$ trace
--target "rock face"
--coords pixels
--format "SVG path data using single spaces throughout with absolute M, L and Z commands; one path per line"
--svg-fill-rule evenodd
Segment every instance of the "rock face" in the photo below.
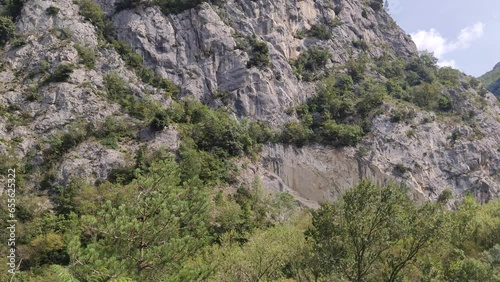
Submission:
M 177 15 L 165 15 L 156 7 L 139 7 L 133 10 L 124 10 L 112 16 L 119 38 L 131 43 L 135 50 L 142 54 L 146 62 L 157 71 L 183 86 L 183 90 L 206 102 L 213 100 L 214 93 L 218 91 L 228 91 L 232 93 L 234 107 L 239 117 L 251 117 L 279 124 L 285 119 L 283 112 L 290 107 L 295 105 L 314 93 L 314 85 L 297 80 L 289 63 L 310 46 L 319 45 L 329 49 L 333 55 L 331 65 L 345 63 L 353 50 L 352 43 L 356 40 L 363 40 L 370 45 L 370 56 L 381 56 L 385 49 L 395 50 L 398 55 L 405 56 L 416 52 L 416 47 L 403 31 L 396 26 L 384 11 L 375 11 L 357 1 L 302 1 L 280 0 L 244 1 L 228 1 L 220 6 L 211 5 L 204 3 L 195 8 Z M 256 36 L 257 40 L 265 42 L 269 48 L 271 66 L 264 69 L 246 67 L 250 55 L 237 48 L 238 39 L 245 36 Z M 334 25 L 338 26 L 331 28 L 332 39 L 322 40 L 312 37 L 299 39 L 297 35 L 300 31 L 308 30 L 314 25 Z
M 491 108 L 496 112 L 479 113 L 477 117 L 480 132 L 485 132 L 484 136 L 477 136 L 478 132 L 466 126 L 450 125 L 447 121 L 435 121 L 432 114 L 418 113 L 416 117 L 406 123 L 392 123 L 389 116 L 383 115 L 377 117 L 373 122 L 373 128 L 369 137 L 356 148 L 333 149 L 320 146 L 310 146 L 299 149 L 280 145 L 268 145 L 262 153 L 266 169 L 275 173 L 292 189 L 298 192 L 302 197 L 319 202 L 336 199 L 338 195 L 364 178 L 372 179 L 380 184 L 400 183 L 410 187 L 415 200 L 436 199 L 446 189 L 451 189 L 455 198 L 460 198 L 472 191 L 478 200 L 485 202 L 500 196 L 499 191 L 500 154 L 498 150 L 500 135 L 496 129 L 500 124 L 497 118 L 500 113 L 495 97 L 490 94 L 488 98 Z M 458 140 L 453 140 L 453 132 L 457 132 L 461 135 Z M 390 106 L 386 105 L 386 112 L 391 112 Z
M 106 117 L 123 116 L 133 124 L 134 120 L 122 113 L 119 105 L 112 103 L 100 94 L 105 88 L 102 80 L 106 74 L 113 71 L 130 83 L 139 96 L 149 95 L 167 106 L 169 101 L 158 91 L 147 85 L 142 84 L 132 71 L 128 69 L 118 53 L 113 48 L 100 48 L 96 28 L 80 16 L 78 6 L 71 1 L 60 0 L 52 2 L 38 1 L 27 1 L 16 23 L 17 31 L 23 35 L 24 44 L 20 46 L 7 45 L 1 57 L 2 69 L 0 73 L 0 104 L 5 111 L 0 117 L 0 155 L 18 158 L 29 156 L 34 166 L 43 161 L 41 157 L 43 150 L 52 143 L 51 139 L 69 125 L 80 122 L 95 126 L 103 122 Z M 81 145 L 65 156 L 57 169 L 56 179 L 62 183 L 67 183 L 72 176 L 86 177 L 90 181 L 106 179 L 110 171 L 125 164 L 125 153 L 112 149 L 104 149 L 90 142 L 94 145 Z M 79 64 L 80 58 L 76 46 L 83 46 L 95 52 L 96 61 L 93 70 Z M 58 66 L 63 64 L 76 66 L 74 70 L 64 82 L 49 82 L 46 78 L 55 73 Z M 50 6 L 60 7 L 60 11 L 56 15 L 48 16 L 46 10 Z M 122 149 L 132 152 L 137 149 L 138 143 Z M 148 142 L 156 142 L 154 138 L 150 138 Z
M 210 106 L 217 102 L 215 96 L 220 92 L 229 93 L 229 104 L 238 116 L 266 121 L 278 129 L 289 117 L 284 112 L 291 107 L 296 106 L 315 93 L 315 84 L 298 80 L 289 63 L 313 45 L 329 49 L 332 56 L 325 67 L 332 68 L 345 64 L 350 58 L 364 52 L 369 58 L 388 54 L 405 58 L 417 54 L 416 46 L 384 10 L 375 10 L 360 0 L 229 0 L 219 5 L 205 3 L 176 15 L 164 15 L 156 6 L 144 5 L 116 12 L 114 0 L 96 0 L 111 19 L 118 38 L 127 42 L 144 58 L 144 62 L 158 73 L 180 85 L 182 95 L 192 95 Z M 241 180 L 248 182 L 256 176 L 260 177 L 264 186 L 273 191 L 290 191 L 306 206 L 314 206 L 319 202 L 336 199 L 340 194 L 363 178 L 370 178 L 381 184 L 392 182 L 407 184 L 417 200 L 435 200 L 444 189 L 451 189 L 457 199 L 470 190 L 482 201 L 499 197 L 500 173 L 500 110 L 496 99 L 488 92 L 479 104 L 467 99 L 459 107 L 473 114 L 471 125 L 465 125 L 450 118 L 437 118 L 431 113 L 417 111 L 414 118 L 402 123 L 392 123 L 389 117 L 394 105 L 386 103 L 381 114 L 374 119 L 371 134 L 356 147 L 339 149 L 315 145 L 298 148 L 276 144 L 266 145 L 261 153 L 262 161 L 253 163 L 241 172 Z M 80 15 L 78 6 L 69 0 L 42 1 L 28 0 L 16 22 L 17 30 L 25 36 L 23 46 L 7 45 L 1 56 L 0 86 L 0 102 L 8 113 L 0 115 L 0 154 L 32 158 L 35 164 L 41 159 L 42 141 L 74 122 L 81 121 L 95 125 L 101 123 L 107 117 L 119 117 L 134 124 L 134 119 L 121 112 L 120 106 L 102 97 L 105 75 L 113 71 L 126 81 L 138 97 L 151 97 L 167 108 L 170 102 L 159 90 L 144 84 L 124 62 L 113 48 L 102 43 L 95 27 Z M 80 176 L 92 181 L 102 181 L 108 178 L 113 169 L 126 166 L 141 145 L 157 148 L 163 146 L 174 152 L 179 147 L 179 134 L 173 127 L 160 132 L 141 131 L 138 139 L 121 143 L 115 148 L 105 148 L 95 140 L 88 140 L 65 154 L 57 169 L 56 180 L 64 184 L 73 176 Z M 246 67 L 253 54 L 239 45 L 249 38 L 264 42 L 269 51 L 269 67 Z M 78 65 L 67 81 L 35 84 L 37 78 L 54 73 L 60 64 Z M 96 55 L 95 69 L 90 69 L 81 65 L 77 45 L 92 49 Z M 314 26 L 326 27 L 331 33 L 331 39 L 323 39 L 303 34 Z M 56 15 L 47 15 L 46 10 L 51 4 L 61 9 Z M 353 42 L 363 42 L 370 46 L 366 52 L 354 46 Z M 30 96 L 36 87 L 37 97 Z

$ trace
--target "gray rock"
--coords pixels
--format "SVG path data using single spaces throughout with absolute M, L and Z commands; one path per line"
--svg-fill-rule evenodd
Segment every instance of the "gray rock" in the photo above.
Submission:
M 333 4 L 329 1 L 314 1 L 265 0 L 261 1 L 228 1 L 218 7 L 204 3 L 195 8 L 177 15 L 163 15 L 157 7 L 139 7 L 134 10 L 122 11 L 112 17 L 120 38 L 129 42 L 139 53 L 143 54 L 146 62 L 160 73 L 182 86 L 183 91 L 207 102 L 213 100 L 213 94 L 219 90 L 230 91 L 233 95 L 233 106 L 239 117 L 246 116 L 268 121 L 276 125 L 282 124 L 286 118 L 282 113 L 287 109 L 298 104 L 314 93 L 314 84 L 297 81 L 288 62 L 296 57 L 310 45 L 317 44 L 329 49 L 333 55 L 333 63 L 344 64 L 350 56 L 353 40 L 364 39 L 370 46 L 370 56 L 379 56 L 383 54 L 385 46 L 389 46 L 400 55 L 408 55 L 416 52 L 416 47 L 397 26 L 391 25 L 392 19 L 384 12 L 375 12 L 368 9 L 369 16 L 366 20 L 362 15 L 363 8 L 360 1 L 342 1 L 340 5 L 340 15 L 335 15 Z M 248 54 L 236 49 L 236 38 L 240 35 L 255 35 L 257 39 L 266 42 L 270 50 L 271 65 L 269 69 L 246 68 Z M 321 41 L 313 38 L 299 39 L 294 37 L 297 32 L 314 24 L 327 24 L 333 21 L 337 16 L 341 22 L 340 26 L 331 28 L 333 39 L 326 41 Z

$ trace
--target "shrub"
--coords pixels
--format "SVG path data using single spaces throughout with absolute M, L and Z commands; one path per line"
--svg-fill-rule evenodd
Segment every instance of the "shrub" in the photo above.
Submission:
M 229 91 L 222 90 L 216 89 L 218 90 L 214 91 L 213 95 L 215 99 L 219 99 L 222 103 L 224 105 L 229 105 L 231 101 L 234 97 L 234 95 L 233 93 Z
M 170 13 L 176 14 L 195 7 L 205 0 L 152 0 L 154 4 L 159 6 L 164 14 L 172 14 Z M 125 0 L 125 7 L 128 5 L 137 5 L 138 0 Z M 226 0 L 210 0 L 210 2 L 215 5 L 219 5 Z M 133 4 L 126 4 L 131 2 Z
M 164 78 L 159 74 L 148 68 L 144 65 L 142 56 L 132 50 L 132 49 L 127 42 L 119 40 L 113 40 L 112 43 L 115 50 L 119 53 L 126 64 L 130 67 L 134 69 L 143 82 L 155 87 L 166 90 L 166 96 L 174 96 L 178 94 L 179 90 L 175 84 L 169 80 Z
M 354 82 L 358 82 L 362 80 L 367 69 L 367 66 L 368 60 L 366 56 L 363 55 L 355 59 L 353 58 L 352 58 L 348 61 L 347 66 L 347 72 L 352 78 Z
M 24 38 L 20 37 L 14 37 L 11 41 L 11 46 L 14 48 L 18 48 L 26 45 L 26 42 Z
M 366 41 L 359 39 L 361 40 L 353 40 L 352 43 L 353 47 L 357 48 L 358 49 L 362 49 L 363 51 L 367 51 L 369 48 L 369 46 Z
M 306 81 L 312 81 L 320 78 L 320 74 L 317 73 L 323 70 L 331 57 L 331 55 L 326 49 L 319 47 L 312 47 L 301 53 L 297 59 L 291 62 L 291 64 L 297 77 Z
M 123 0 L 115 2 L 115 6 L 116 10 L 117 13 L 123 10 L 129 9 L 133 9 L 140 5 L 142 1 L 143 0 Z
M 407 81 L 410 86 L 415 86 L 424 83 L 431 83 L 435 80 L 437 69 L 437 60 L 431 53 L 425 52 L 421 52 L 418 56 L 413 58 L 407 65 L 405 70 L 407 71 Z
M 339 18 L 339 17 L 336 16 L 333 20 L 332 22 L 331 20 L 331 26 L 333 27 L 337 27 L 341 25 L 342 24 Z
M 451 190 L 449 189 L 445 189 L 438 197 L 437 202 L 440 203 L 446 203 L 453 198 L 453 195 Z
M 316 117 L 313 122 L 313 126 L 318 126 L 326 119 L 332 118 L 337 120 L 341 120 L 354 113 L 355 111 L 354 107 L 356 98 L 353 92 L 353 83 L 351 77 L 345 74 L 340 74 L 336 79 L 332 75 L 324 80 L 319 84 L 317 96 L 310 99 L 307 101 L 308 111 Z
M 269 49 L 266 43 L 261 41 L 258 41 L 254 38 L 250 38 L 249 41 L 251 48 L 250 59 L 247 63 L 247 68 L 255 67 L 260 68 L 264 68 L 270 66 L 269 53 Z
M 47 164 L 53 163 L 58 161 L 64 154 L 85 140 L 88 136 L 90 130 L 89 126 L 86 122 L 81 121 L 77 122 L 74 122 L 69 125 L 68 126 L 66 131 L 61 131 L 51 136 L 48 140 L 50 147 L 43 152 L 44 158 Z
M 166 110 L 169 117 L 173 122 L 181 123 L 182 122 L 187 122 L 186 117 L 184 106 L 174 101 L 170 104 L 170 105 Z
M 394 165 L 393 170 L 396 174 L 403 175 L 406 173 L 411 171 L 411 168 L 410 168 L 405 165 L 401 163 L 399 163 Z
M 360 126 L 356 125 L 352 125 L 338 124 L 333 120 L 328 120 L 322 124 L 321 128 L 321 132 L 323 139 L 325 143 L 330 144 L 337 146 L 355 146 L 362 138 L 364 134 L 363 130 Z
M 15 33 L 15 26 L 13 22 L 10 18 L 6 17 L 0 17 L 0 46 L 4 46 L 10 39 L 14 37 Z
M 123 41 L 119 40 L 121 41 L 115 41 L 113 42 L 113 46 L 117 52 L 121 55 L 122 58 L 128 66 L 134 68 L 138 68 L 142 67 L 143 63 L 143 57 L 138 54 L 134 52 L 127 42 Z
M 41 96 L 40 98 L 39 88 L 37 84 L 33 85 L 30 85 L 26 94 L 26 100 L 32 102 L 36 101 L 40 101 Z
M 160 7 L 163 13 L 166 14 L 174 13 L 175 14 L 180 13 L 188 9 L 194 8 L 195 7 L 199 4 L 203 2 L 202 0 L 154 0 L 153 2 Z
M 67 254 L 65 251 L 65 245 L 64 238 L 60 234 L 52 233 L 47 233 L 49 234 L 40 235 L 30 242 L 30 246 L 33 250 L 33 255 L 29 259 L 29 264 L 41 265 L 44 264 L 62 264 L 67 263 L 69 259 Z
M 298 122 L 291 121 L 286 123 L 282 132 L 280 136 L 280 142 L 287 144 L 293 144 L 300 147 L 306 144 L 309 140 L 312 133 L 310 129 L 306 127 L 302 124 Z
M 332 35 L 328 27 L 324 25 L 318 25 L 314 24 L 316 25 L 312 25 L 310 30 L 308 31 L 308 35 L 312 37 L 316 37 L 323 40 L 328 40 L 332 38 Z
M 104 121 L 99 127 L 99 128 L 92 133 L 98 139 L 100 139 L 101 144 L 105 146 L 110 148 L 117 149 L 118 147 L 118 142 L 119 138 L 126 137 L 133 137 L 134 135 L 131 126 L 125 120 L 116 118 L 112 116 L 107 116 Z
M 57 37 L 60 40 L 72 39 L 73 33 L 71 29 L 67 27 L 65 28 L 52 28 L 50 31 L 50 33 Z
M 384 0 L 371 0 L 369 4 L 369 5 L 373 10 L 378 11 L 383 9 L 384 5 Z
M 179 93 L 179 89 L 173 82 L 168 79 L 164 78 L 159 74 L 148 68 L 143 66 L 135 71 L 143 82 L 148 84 L 154 87 L 159 88 L 165 90 L 165 95 L 169 97 L 175 97 Z
M 387 94 L 386 87 L 382 84 L 378 82 L 370 79 L 364 81 L 358 94 L 361 98 L 356 106 L 358 113 L 364 115 L 368 113 L 374 109 L 382 105 L 383 101 Z
M 53 15 L 57 15 L 60 10 L 58 7 L 54 6 L 50 5 L 52 6 L 49 6 L 46 10 L 46 12 L 47 14 L 52 16 Z
M 399 122 L 405 118 L 405 112 L 400 110 L 395 110 L 391 112 L 391 114 L 390 121 L 394 123 L 398 123 Z
M 472 77 L 471 77 L 469 81 L 469 83 L 470 87 L 475 89 L 480 86 L 481 83 L 479 79 Z
M 406 63 L 403 58 L 395 58 L 391 56 L 386 55 L 378 58 L 377 58 L 376 62 L 378 69 L 378 71 L 382 73 L 385 77 L 389 79 L 392 78 L 397 79 L 404 78 L 405 73 Z
M 389 79 L 386 83 L 386 87 L 388 94 L 395 98 L 407 101 L 411 101 L 411 97 L 410 92 L 404 89 L 407 85 L 403 82 L 397 79 Z
M 162 130 L 166 127 L 168 126 L 170 120 L 168 114 L 168 112 L 164 110 L 159 110 L 161 111 L 156 112 L 150 124 L 153 130 L 157 131 L 161 131 Z
M 262 122 L 254 121 L 252 122 L 251 122 L 248 129 L 249 135 L 253 138 L 255 143 L 260 144 L 266 143 L 269 142 L 274 141 L 275 137 L 274 133 L 273 132 L 268 125 L 263 124 Z
M 447 112 L 451 110 L 452 108 L 452 103 L 450 99 L 446 96 L 443 95 L 439 98 L 438 103 L 438 109 L 444 112 Z
M 70 64 L 61 64 L 56 67 L 56 68 L 52 74 L 47 78 L 46 82 L 62 82 L 67 81 L 70 77 L 70 76 L 74 69 L 74 66 Z
M 458 87 L 460 84 L 460 71 L 457 70 L 449 67 L 443 67 L 439 69 L 438 70 L 437 74 L 441 83 L 449 87 Z
M 79 0 L 78 3 L 80 9 L 80 13 L 84 18 L 86 20 L 90 22 L 94 25 L 99 29 L 101 30 L 103 29 L 105 25 L 104 20 L 104 16 L 105 16 L 103 12 L 98 4 L 92 0 Z
M 307 34 L 306 30 L 302 29 L 299 29 L 295 32 L 294 37 L 298 39 L 303 39 L 305 38 Z
M 434 109 L 438 103 L 442 91 L 441 87 L 437 84 L 424 83 L 424 84 L 416 86 L 412 88 L 412 101 L 420 107 L 427 109 Z
M 238 156 L 250 152 L 253 144 L 253 141 L 246 128 L 238 121 L 231 119 L 228 114 L 222 111 L 210 111 L 207 107 L 203 106 L 196 110 L 199 112 L 197 113 L 198 117 L 193 119 L 194 125 L 191 134 L 191 136 L 199 149 L 209 152 L 221 157 Z
M 79 55 L 81 60 L 80 63 L 81 63 L 90 69 L 93 69 L 95 65 L 96 55 L 94 50 L 90 48 L 84 47 L 77 44 L 77 45 L 74 46 L 77 51 Z
M 2 2 L 2 6 L 0 7 L 0 11 L 2 16 L 10 17 L 12 19 L 16 20 L 21 13 L 22 9 L 24 5 L 27 0 L 3 0 Z
M 235 176 L 235 166 L 226 158 L 218 158 L 214 155 L 209 153 L 191 148 L 187 146 L 183 143 L 179 149 L 178 153 L 179 157 L 179 166 L 181 170 L 181 178 L 184 180 L 191 179 L 197 176 L 206 183 L 213 184 L 217 184 L 221 182 L 229 183 L 234 182 Z
M 110 100 L 116 102 L 122 106 L 126 111 L 130 115 L 136 118 L 149 121 L 159 110 L 160 106 L 156 103 L 145 99 L 141 99 L 137 98 L 129 87 L 127 82 L 115 73 L 110 73 L 104 77 L 104 83 L 107 89 L 107 93 Z

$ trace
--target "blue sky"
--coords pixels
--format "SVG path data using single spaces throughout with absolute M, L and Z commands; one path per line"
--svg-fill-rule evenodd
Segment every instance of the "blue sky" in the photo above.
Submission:
M 479 76 L 492 69 L 494 65 L 500 61 L 500 0 L 404 0 L 389 0 L 389 12 L 396 21 L 413 39 L 419 48 L 433 52 L 439 60 L 439 64 L 445 66 L 451 66 L 473 76 Z

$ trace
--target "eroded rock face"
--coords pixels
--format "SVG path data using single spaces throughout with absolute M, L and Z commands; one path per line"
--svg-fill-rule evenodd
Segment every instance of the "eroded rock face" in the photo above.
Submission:
M 33 0 L 27 1 L 16 23 L 16 27 L 24 42 L 18 46 L 7 45 L 1 55 L 0 84 L 0 107 L 7 113 L 0 115 L 0 152 L 2 156 L 8 155 L 15 159 L 26 158 L 35 169 L 33 176 L 46 172 L 37 172 L 36 167 L 44 163 L 42 151 L 50 147 L 52 138 L 63 132 L 69 125 L 79 122 L 97 127 L 108 117 L 114 116 L 128 121 L 132 125 L 138 122 L 127 115 L 120 106 L 105 97 L 104 77 L 112 71 L 124 79 L 139 97 L 147 95 L 164 106 L 168 106 L 171 100 L 160 91 L 142 83 L 132 70 L 128 69 L 118 53 L 112 48 L 103 48 L 98 41 L 98 32 L 94 26 L 83 19 L 76 4 L 68 0 L 44 1 Z M 73 177 L 82 177 L 91 182 L 106 179 L 112 170 L 127 165 L 126 151 L 133 153 L 138 146 L 139 140 L 119 148 L 123 151 L 106 149 L 95 140 L 89 140 L 65 154 L 57 165 L 56 177 L 58 182 L 65 184 Z M 95 54 L 95 66 L 92 70 L 82 64 L 76 45 L 91 49 Z M 65 81 L 52 82 L 48 79 L 60 65 L 72 65 L 73 70 Z M 143 142 L 154 144 L 164 142 L 168 144 L 173 137 L 164 137 L 160 133 Z M 56 15 L 48 15 L 46 9 L 53 5 L 60 9 Z M 33 182 L 27 182 L 26 185 L 36 185 L 41 179 L 37 179 Z
M 111 18 L 119 38 L 126 41 L 143 56 L 146 64 L 181 87 L 183 95 L 191 95 L 211 105 L 216 101 L 215 94 L 222 91 L 230 93 L 229 106 L 235 110 L 237 116 L 263 120 L 278 128 L 290 117 L 284 111 L 299 104 L 315 93 L 315 84 L 296 79 L 289 62 L 312 46 L 321 46 L 333 54 L 326 68 L 340 66 L 363 51 L 368 57 L 377 57 L 387 53 L 402 57 L 414 55 L 417 51 L 413 42 L 392 20 L 385 11 L 375 11 L 358 0 L 261 0 L 255 1 L 229 0 L 218 6 L 204 3 L 195 8 L 176 15 L 165 15 L 155 6 L 143 6 L 115 12 L 115 0 L 96 0 Z M 305 206 L 316 207 L 318 202 L 332 200 L 363 178 L 369 178 L 380 184 L 392 182 L 405 183 L 417 200 L 435 200 L 444 189 L 451 189 L 457 199 L 470 190 L 482 201 L 499 197 L 500 145 L 500 110 L 496 99 L 488 93 L 478 106 L 469 98 L 463 100 L 457 92 L 455 99 L 460 102 L 458 109 L 473 112 L 472 123 L 467 124 L 447 118 L 437 118 L 432 114 L 418 111 L 412 120 L 396 123 L 390 121 L 391 104 L 385 104 L 382 115 L 375 117 L 370 135 L 355 148 L 333 148 L 317 145 L 298 148 L 276 144 L 265 146 L 261 154 L 263 161 L 250 164 L 240 172 L 241 181 L 248 184 L 257 176 L 270 191 L 289 191 Z M 0 154 L 11 152 L 20 157 L 25 157 L 44 140 L 71 123 L 81 120 L 97 126 L 107 117 L 114 116 L 133 121 L 119 106 L 98 93 L 105 91 L 104 78 L 109 72 L 115 72 L 126 80 L 139 98 L 148 95 L 167 108 L 171 100 L 156 89 L 142 83 L 132 70 L 128 68 L 114 49 L 101 44 L 95 27 L 80 16 L 78 6 L 69 0 L 42 1 L 30 0 L 26 4 L 16 24 L 18 31 L 25 35 L 25 45 L 16 47 L 8 45 L 2 55 L 2 69 L 0 73 L 0 103 L 8 107 L 11 115 L 24 116 L 26 122 L 13 126 L 9 116 L 0 116 Z M 131 140 L 115 149 L 106 148 L 95 140 L 87 140 L 66 154 L 58 165 L 57 180 L 64 184 L 76 175 L 91 181 L 104 181 L 114 169 L 129 165 L 133 154 L 144 144 L 153 150 L 163 147 L 175 152 L 179 146 L 179 133 L 171 127 L 160 132 L 140 131 L 138 140 Z M 269 48 L 270 67 L 246 67 L 252 54 L 238 47 L 240 39 L 254 36 Z M 67 81 L 35 84 L 36 79 L 52 73 L 62 63 L 77 65 Z M 96 51 L 95 69 L 89 69 L 81 65 L 75 43 Z M 330 26 L 331 39 L 326 40 L 300 35 L 315 25 Z M 363 40 L 370 48 L 365 51 L 353 47 L 353 41 Z M 46 9 L 53 4 L 61 9 L 57 15 L 47 16 Z M 38 99 L 28 98 L 33 87 L 37 87 Z M 44 162 L 39 151 L 33 163 Z
M 300 1 L 280 0 L 244 1 L 237 0 L 224 2 L 220 7 L 205 3 L 195 8 L 177 15 L 163 15 L 157 7 L 138 7 L 133 10 L 124 10 L 113 16 L 119 37 L 128 42 L 143 55 L 148 64 L 183 87 L 184 93 L 189 93 L 206 102 L 210 102 L 217 91 L 228 91 L 232 93 L 232 103 L 238 115 L 269 121 L 277 125 L 282 124 L 285 117 L 283 112 L 314 94 L 314 84 L 301 82 L 295 76 L 289 63 L 310 46 L 317 45 L 327 48 L 332 55 L 330 66 L 346 63 L 353 51 L 352 44 L 353 40 L 363 40 L 370 45 L 369 56 L 380 56 L 390 49 L 403 56 L 415 53 L 416 47 L 400 28 L 395 25 L 385 11 L 375 11 L 357 1 Z M 237 40 L 243 36 L 256 36 L 257 40 L 265 42 L 269 48 L 271 67 L 262 69 L 246 66 L 250 54 L 237 48 Z M 312 25 L 338 25 L 331 28 L 332 40 L 322 40 L 313 37 L 299 38 L 298 34 L 311 28 Z
M 104 181 L 109 178 L 110 173 L 118 167 L 126 166 L 125 157 L 124 153 L 111 149 L 106 148 L 97 142 L 86 142 L 79 145 L 75 150 L 66 156 L 65 160 L 61 164 L 60 171 L 58 177 L 61 184 L 66 185 L 70 182 L 73 177 L 77 177 L 82 178 L 89 182 L 100 181 Z
M 462 198 L 467 192 L 472 192 L 478 200 L 485 202 L 500 196 L 500 154 L 498 150 L 500 138 L 498 117 L 500 113 L 496 98 L 489 93 L 485 99 L 488 104 L 487 110 L 479 113 L 473 120 L 478 124 L 473 128 L 467 125 L 459 125 L 446 117 L 438 121 L 433 113 L 416 113 L 416 117 L 404 122 L 393 123 L 388 115 L 382 115 L 374 118 L 371 134 L 356 148 L 337 149 L 320 146 L 307 146 L 299 149 L 280 145 L 266 146 L 262 154 L 265 168 L 282 178 L 285 184 L 305 198 L 316 201 L 335 200 L 337 196 L 364 178 L 373 179 L 377 184 L 400 183 L 410 188 L 415 199 L 435 201 L 444 189 L 451 189 L 455 199 Z M 386 105 L 385 112 L 391 112 L 391 106 Z

